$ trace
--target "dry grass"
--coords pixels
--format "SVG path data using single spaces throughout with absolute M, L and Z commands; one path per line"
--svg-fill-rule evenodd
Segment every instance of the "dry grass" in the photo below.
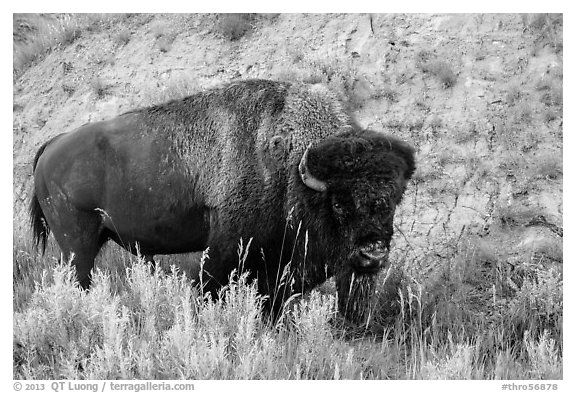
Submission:
M 110 20 L 119 18 L 119 15 L 107 14 L 84 14 L 70 15 L 50 14 L 42 16 L 34 14 L 14 14 L 14 36 L 22 36 L 22 39 L 14 43 L 13 58 L 13 72 L 16 76 L 21 73 L 33 62 L 49 51 L 60 46 L 70 45 L 72 43 L 82 35 L 85 30 L 96 28 L 101 22 L 110 22 Z
M 165 272 L 160 266 L 153 275 L 144 261 L 134 260 L 119 274 L 97 268 L 92 289 L 85 293 L 76 286 L 72 269 L 67 266 L 44 268 L 33 292 L 15 297 L 14 334 L 14 374 L 17 379 L 302 379 L 452 379 L 471 378 L 486 379 L 506 377 L 513 379 L 538 378 L 550 379 L 561 378 L 561 346 L 562 279 L 560 271 L 526 263 L 520 273 L 501 273 L 496 255 L 490 252 L 489 246 L 463 240 L 449 265 L 425 285 L 401 268 L 394 268 L 380 284 L 378 307 L 368 330 L 340 324 L 334 294 L 313 292 L 287 309 L 274 325 L 262 313 L 262 299 L 246 278 L 233 275 L 217 300 L 204 299 L 176 267 Z M 487 315 L 478 311 L 482 297 L 493 298 L 493 308 Z M 508 285 L 506 294 L 483 292 L 482 288 L 500 287 Z M 37 274 L 19 274 L 17 282 L 28 281 Z M 511 289 L 507 283 L 513 280 L 517 283 Z M 486 271 L 486 264 L 495 266 Z

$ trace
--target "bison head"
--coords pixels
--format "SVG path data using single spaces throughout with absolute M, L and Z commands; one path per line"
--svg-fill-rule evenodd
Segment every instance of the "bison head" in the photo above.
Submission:
M 326 139 L 315 146 L 309 146 L 304 153 L 299 164 L 299 171 L 302 182 L 315 193 L 314 199 L 328 224 L 336 231 L 338 239 L 348 250 L 348 264 L 359 274 L 371 274 L 380 270 L 387 262 L 390 243 L 393 232 L 393 219 L 396 207 L 402 198 L 407 183 L 415 168 L 412 148 L 403 142 L 377 132 L 365 130 L 342 133 Z
M 361 302 L 374 287 L 372 277 L 388 264 L 388 255 L 393 232 L 393 222 L 396 206 L 400 203 L 408 181 L 415 170 L 413 149 L 408 145 L 396 139 L 377 132 L 367 130 L 361 131 L 355 130 L 337 134 L 307 148 L 300 161 L 298 169 L 301 181 L 307 188 L 306 194 L 307 208 L 316 212 L 317 230 L 329 232 L 326 236 L 318 235 L 331 242 L 336 253 L 332 253 L 332 271 L 336 276 L 340 298 L 345 294 L 355 297 L 354 302 Z M 359 285 L 351 286 L 355 279 Z

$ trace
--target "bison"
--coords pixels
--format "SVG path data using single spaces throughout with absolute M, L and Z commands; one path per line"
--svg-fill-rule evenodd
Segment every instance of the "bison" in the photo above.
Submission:
M 109 120 L 86 124 L 74 131 L 56 136 L 41 146 L 34 159 L 34 190 L 30 208 L 35 244 L 44 250 L 51 229 L 65 259 L 71 259 L 81 286 L 88 289 L 95 257 L 105 242 L 111 239 L 127 250 L 153 261 L 153 255 L 194 252 L 209 249 L 209 258 L 202 270 L 204 289 L 214 293 L 227 282 L 230 274 L 238 265 L 237 247 L 240 239 L 252 239 L 251 250 L 243 266 L 257 282 L 258 292 L 272 299 L 282 292 L 277 304 L 281 304 L 290 294 L 307 291 L 335 275 L 341 309 L 352 299 L 371 297 L 375 274 L 387 264 L 395 210 L 415 169 L 413 149 L 406 143 L 378 132 L 360 129 L 334 94 L 321 85 L 292 84 L 265 80 L 245 80 L 231 83 L 163 104 L 131 111 Z M 283 275 L 288 283 L 280 292 L 279 279 Z M 351 288 L 354 276 L 358 285 Z

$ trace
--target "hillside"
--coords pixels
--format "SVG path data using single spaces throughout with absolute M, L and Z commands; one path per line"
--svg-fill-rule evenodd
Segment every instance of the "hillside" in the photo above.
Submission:
M 87 122 L 106 119 L 128 110 L 176 98 L 235 79 L 264 78 L 327 84 L 342 96 L 362 126 L 395 135 L 417 147 L 417 169 L 397 216 L 392 258 L 394 266 L 382 281 L 379 324 L 384 326 L 403 312 L 405 298 L 398 299 L 398 288 L 412 295 L 418 290 L 422 331 L 436 323 L 440 337 L 457 325 L 464 331 L 453 334 L 465 341 L 487 328 L 509 330 L 500 350 L 522 345 L 522 339 L 550 339 L 561 364 L 562 349 L 563 105 L 563 16 L 535 14 L 399 15 L 364 14 L 154 15 L 125 14 L 84 16 L 64 15 L 15 15 L 13 127 L 14 202 L 14 309 L 24 314 L 33 295 L 32 282 L 50 270 L 58 251 L 52 243 L 47 256 L 41 257 L 32 249 L 27 212 L 32 180 L 31 162 L 39 146 L 53 135 L 72 130 Z M 511 365 L 503 375 L 490 371 L 479 377 L 494 378 L 558 378 L 555 372 L 523 374 Z M 126 258 L 117 263 L 118 247 L 110 246 L 96 265 L 114 272 L 123 271 Z M 162 265 L 167 271 L 173 262 L 185 272 L 196 255 L 162 258 Z M 444 375 L 432 360 L 428 368 L 420 367 L 418 377 L 427 378 Z M 39 46 L 36 34 L 54 39 Z M 329 284 L 321 288 L 323 293 L 334 291 Z M 528 362 L 528 357 L 508 361 Z

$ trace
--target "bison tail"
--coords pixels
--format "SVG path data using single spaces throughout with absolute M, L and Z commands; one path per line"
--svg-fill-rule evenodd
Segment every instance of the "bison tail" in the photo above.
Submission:
M 42 253 L 44 253 L 46 248 L 47 239 L 50 232 L 50 229 L 44 215 L 37 196 L 34 191 L 30 205 L 30 219 L 33 232 L 33 236 L 34 244 L 37 249 L 40 244 L 42 245 Z M 48 145 L 60 135 L 58 135 L 42 145 L 36 154 L 33 161 L 33 171 L 35 171 L 40 157 Z
M 46 248 L 47 239 L 50 232 L 50 229 L 46 220 L 38 199 L 34 192 L 30 205 L 30 216 L 33 233 L 34 244 L 37 249 L 41 244 L 42 253 L 44 253 Z

